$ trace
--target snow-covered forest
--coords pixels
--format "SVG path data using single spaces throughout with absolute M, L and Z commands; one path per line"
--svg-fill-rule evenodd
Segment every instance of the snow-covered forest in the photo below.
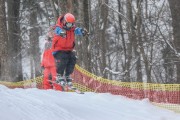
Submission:
M 69 12 L 75 15 L 76 21 L 76 26 L 85 28 L 90 32 L 89 36 L 81 37 L 76 37 L 76 48 L 78 59 L 77 64 L 95 75 L 110 79 L 123 81 L 126 82 L 132 82 L 165 83 L 180 83 L 180 41 L 180 0 L 0 0 L 0 76 L 0 80 L 5 81 L 19 81 L 37 77 L 41 75 L 41 70 L 40 63 L 44 45 L 50 26 L 55 25 L 58 17 L 63 14 Z

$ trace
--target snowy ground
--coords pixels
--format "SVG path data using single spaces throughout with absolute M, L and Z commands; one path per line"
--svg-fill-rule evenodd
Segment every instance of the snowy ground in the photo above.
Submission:
M 141 101 L 128 99 L 121 96 L 117 96 L 106 93 L 102 94 L 94 93 L 86 93 L 83 95 L 81 94 L 60 92 L 52 90 L 39 90 L 34 88 L 32 89 L 8 89 L 7 87 L 0 85 L 0 120 L 180 120 L 180 114 L 174 113 L 174 112 L 159 108 L 151 105 L 147 99 Z

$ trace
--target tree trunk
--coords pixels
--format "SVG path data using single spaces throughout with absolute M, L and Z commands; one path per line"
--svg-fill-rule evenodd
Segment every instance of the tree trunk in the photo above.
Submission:
M 91 52 L 89 48 L 88 49 L 89 43 L 88 36 L 86 36 L 84 40 L 81 42 L 83 42 L 84 54 L 84 59 L 85 57 L 84 61 L 85 65 L 85 69 L 89 71 L 90 73 L 91 71 L 91 56 L 90 52 Z M 83 12 L 84 10 L 83 15 L 84 19 L 83 22 L 84 26 L 88 31 L 89 29 L 89 0 L 84 0 L 83 3 Z
M 38 12 L 36 7 L 33 7 L 30 12 L 30 24 L 31 28 L 29 32 L 30 32 L 30 41 L 31 47 L 30 45 L 31 49 L 30 48 L 31 52 L 30 50 L 31 57 L 30 55 L 31 59 L 31 61 L 33 65 L 32 70 L 34 74 L 34 75 L 30 77 L 33 77 L 31 78 L 36 77 L 41 75 L 40 60 L 40 55 L 39 40 L 39 35 L 38 28 L 39 28 L 37 20 L 37 14 Z M 37 4 L 32 4 L 35 5 Z
M 83 39 L 79 37 L 76 37 L 76 43 L 74 44 L 76 44 L 75 48 L 77 52 L 77 58 L 78 56 L 77 64 L 82 65 L 80 66 L 84 67 L 83 60 L 84 62 L 84 56 L 83 58 L 84 53 L 83 46 L 82 41 L 83 43 Z M 76 12 L 75 10 L 76 18 L 76 23 L 78 27 L 79 25 L 79 23 L 82 18 L 83 14 L 83 11 L 79 10 L 77 10 Z M 84 1 L 78 0 L 77 1 L 75 4 L 77 4 L 77 9 L 83 9 L 83 5 L 82 2 Z
M 7 1 L 8 11 L 8 38 L 9 36 L 8 43 L 8 50 L 9 60 L 11 61 L 9 65 L 10 65 L 10 76 L 12 81 L 18 81 L 22 80 L 22 71 L 21 48 L 20 34 L 19 17 L 20 0 L 9 0 Z
M 174 46 L 177 52 L 180 53 L 180 39 L 179 41 L 180 37 L 180 0 L 168 0 L 169 2 L 171 12 L 172 18 L 173 33 L 174 39 Z M 176 66 L 176 74 L 177 78 L 176 83 L 178 83 L 179 85 L 180 81 L 180 57 L 176 55 L 174 56 L 176 56 L 175 58 L 176 64 L 175 62 Z
M 54 21 L 56 22 L 59 16 L 58 12 L 55 7 L 54 2 L 53 0 L 49 0 L 52 8 L 53 9 Z
M 67 13 L 67 0 L 58 0 L 59 14 L 63 14 Z
M 119 22 L 119 28 L 120 26 L 119 30 L 120 28 L 120 33 L 122 41 L 122 43 L 124 54 L 124 63 L 126 63 L 122 65 L 122 68 L 124 72 L 126 67 L 127 54 L 127 50 L 125 40 L 123 27 L 122 23 L 122 19 L 120 15 L 118 16 Z M 121 4 L 121 0 L 116 1 L 118 2 L 118 12 L 120 12 L 120 14 L 123 10 L 123 8 Z
M 5 0 L 0 0 L 0 34 L 1 32 L 0 37 L 0 80 L 6 80 L 10 81 L 9 74 L 9 69 L 8 58 L 8 54 L 7 47 L 8 49 L 7 43 L 8 39 L 7 32 L 6 17 L 5 8 Z
M 67 0 L 67 12 L 72 13 L 74 12 L 73 5 L 73 0 Z
M 138 9 L 137 13 L 136 17 L 137 15 L 137 38 L 134 40 L 136 40 L 134 44 L 134 50 L 137 60 L 136 65 L 137 79 L 136 81 L 139 82 L 144 82 L 142 81 L 142 77 L 141 62 L 141 57 L 139 52 L 138 51 L 138 42 L 142 42 L 141 29 L 141 23 L 142 25 L 141 20 L 142 22 L 141 16 L 141 0 L 140 1 L 138 0 L 137 1 L 137 11 Z
M 131 81 L 130 78 L 130 70 L 132 58 L 132 45 L 133 39 L 134 37 L 135 39 L 133 30 L 132 25 L 131 26 L 128 22 L 127 24 L 127 28 L 129 41 L 127 43 L 127 60 L 125 64 L 126 64 L 125 73 L 126 71 L 125 80 L 125 81 L 129 82 Z M 131 0 L 127 0 L 126 3 L 127 13 L 127 17 L 131 22 L 132 23 L 133 23 L 133 19 L 132 6 L 132 2 Z
M 100 46 L 101 62 L 101 66 L 100 70 L 102 71 L 100 71 L 103 77 L 106 78 L 107 78 L 106 72 L 104 72 L 105 69 L 107 65 L 106 57 L 107 49 L 107 40 L 106 42 L 107 38 L 106 40 L 107 37 L 105 33 L 106 29 L 107 29 L 108 15 L 108 7 L 107 7 L 104 5 L 102 5 L 100 11 L 100 22 L 99 27 L 100 25 L 100 33 L 99 37 L 100 41 Z M 99 1 L 100 6 L 102 4 L 101 2 L 105 2 L 103 3 L 108 4 L 108 0 L 104 0 L 100 2 Z

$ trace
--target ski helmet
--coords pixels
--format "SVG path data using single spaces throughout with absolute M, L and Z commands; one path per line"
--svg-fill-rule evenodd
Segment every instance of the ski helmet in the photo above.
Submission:
M 75 18 L 74 15 L 70 14 L 72 13 L 67 13 L 66 15 L 65 13 L 64 20 L 68 23 L 74 23 L 75 22 Z

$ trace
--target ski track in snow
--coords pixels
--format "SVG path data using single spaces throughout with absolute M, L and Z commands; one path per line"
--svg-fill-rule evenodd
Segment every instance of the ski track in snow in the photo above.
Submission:
M 8 89 L 7 87 L 0 85 L 0 120 L 180 120 L 180 114 L 177 114 L 171 111 L 167 110 L 154 106 L 146 99 L 140 101 L 138 100 L 132 100 L 121 96 L 117 96 L 106 93 L 95 93 L 87 92 L 83 95 L 70 92 L 62 92 L 51 90 L 40 90 L 35 88 L 29 89 L 22 89 L 18 88 L 14 89 Z

